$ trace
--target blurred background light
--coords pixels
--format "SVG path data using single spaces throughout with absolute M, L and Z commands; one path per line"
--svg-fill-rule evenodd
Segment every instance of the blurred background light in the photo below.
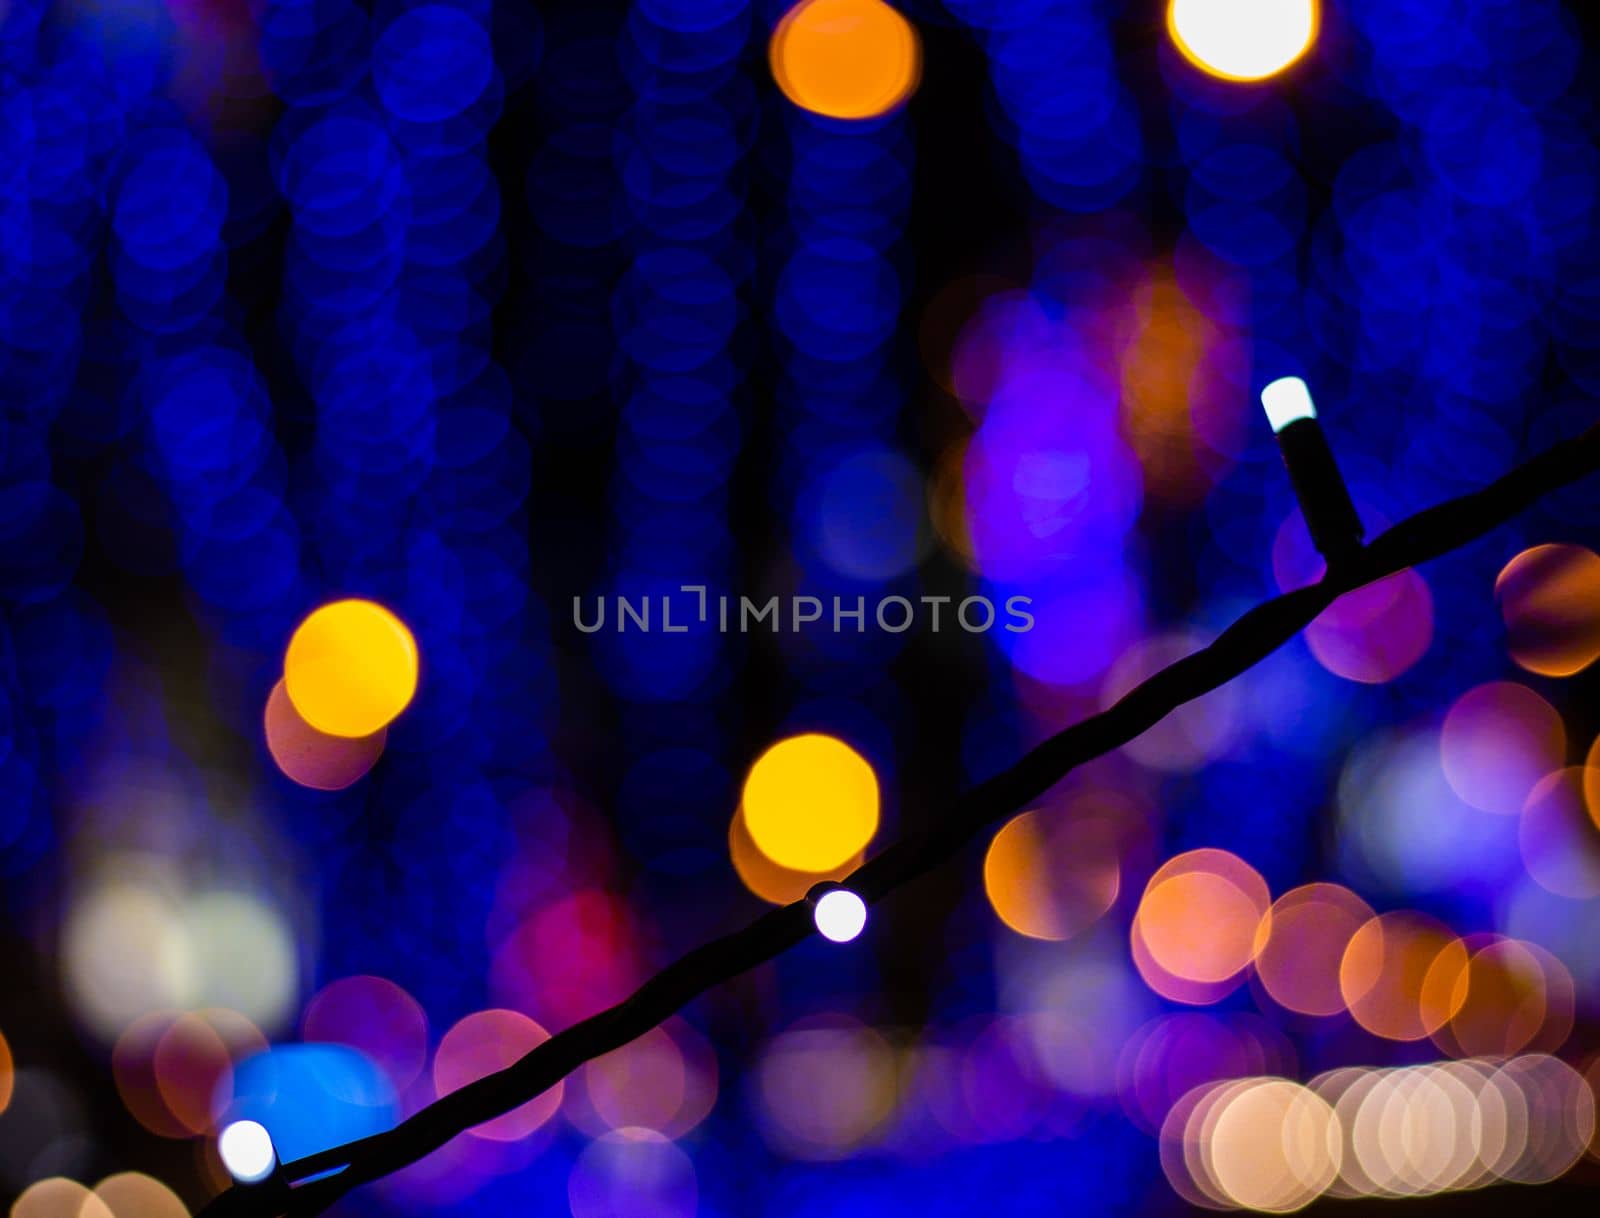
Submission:
M 1518 836 L 1523 864 L 1532 878 L 1545 889 L 1560 896 L 1578 899 L 1600 896 L 1600 827 L 1588 817 L 1584 791 L 1585 767 L 1569 767 L 1549 773 L 1530 791 L 1520 816 Z
M 415 640 L 405 625 L 387 609 L 370 601 L 353 599 L 334 602 L 317 609 L 296 628 L 284 659 L 284 688 L 301 718 L 314 729 L 331 735 L 354 738 L 368 737 L 388 726 L 410 703 L 418 683 L 418 656 Z
M 1174 1105 L 1162 1130 L 1162 1165 L 1169 1182 L 1180 1197 L 1191 1204 L 1207 1209 L 1227 1209 L 1233 1204 L 1215 1178 L 1208 1161 L 1209 1133 L 1220 1105 L 1249 1087 L 1248 1080 L 1225 1080 L 1198 1086 L 1187 1093 Z
M 1229 852 L 1207 848 L 1180 854 L 1161 866 L 1146 885 L 1131 930 L 1136 962 L 1147 983 L 1168 999 L 1207 1003 L 1236 987 L 1265 937 L 1263 923 L 1270 919 L 1270 895 L 1262 877 L 1241 859 Z
M 1519 1091 L 1526 1102 L 1528 1114 L 1527 1145 L 1522 1155 L 1504 1172 L 1507 1179 L 1524 1184 L 1546 1183 L 1561 1176 L 1577 1163 L 1593 1139 L 1596 1128 L 1596 1098 L 1583 1076 L 1559 1058 L 1539 1053 L 1511 1058 L 1498 1072 Z
M 493 1008 L 466 1016 L 449 1030 L 440 1041 L 433 1065 L 433 1080 L 438 1095 L 443 1096 L 509 1066 L 549 1039 L 549 1033 L 538 1023 L 519 1012 Z M 471 1136 L 498 1142 L 509 1142 L 523 1139 L 550 1120 L 561 1104 L 565 1083 L 561 1083 L 522 1106 L 470 1130 Z
M 364 975 L 341 978 L 323 987 L 306 1003 L 301 1021 L 301 1035 L 305 1041 L 344 1044 L 362 1053 L 384 1071 L 397 1095 L 404 1095 L 423 1070 L 428 1056 L 428 1024 L 425 1012 L 412 996 L 395 983 L 376 976 Z
M 1438 921 L 1420 913 L 1403 911 L 1375 916 L 1357 929 L 1350 939 L 1339 965 L 1339 984 L 1344 1001 L 1357 1023 L 1376 1036 L 1397 1041 L 1417 1041 L 1434 1033 L 1457 1013 L 1465 999 L 1465 991 L 1456 985 L 1468 960 L 1465 945 Z
M 187 1138 L 195 1136 L 195 1131 L 170 1109 L 163 1095 L 156 1067 L 156 1053 L 167 1033 L 182 1017 L 175 1011 L 152 1012 L 133 1021 L 117 1039 L 112 1051 L 112 1068 L 117 1092 L 124 1107 L 139 1125 L 157 1136 L 171 1138 Z M 204 1097 L 206 1108 L 205 1127 L 210 1128 L 211 1096 L 208 1092 Z M 254 1046 L 252 1051 L 258 1051 L 263 1046 Z
M 1036 939 L 1063 940 L 1078 934 L 1110 910 L 1121 890 L 1121 868 L 1118 850 L 1119 827 L 1108 819 L 1092 817 L 1088 808 L 1076 808 L 1064 813 L 1053 809 L 1028 811 L 1012 819 L 994 837 L 985 856 L 983 875 L 985 892 L 996 915 L 1013 931 Z
M 1585 547 L 1567 544 L 1546 544 L 1527 549 L 1507 563 L 1495 581 L 1495 594 L 1507 628 L 1507 645 L 1513 659 L 1526 670 L 1543 676 L 1565 677 L 1581 671 L 1600 657 L 1600 555 Z
M 1417 1195 L 1452 1183 L 1465 1168 L 1455 1152 L 1462 1141 L 1470 1145 L 1470 1132 L 1456 1130 L 1456 1112 L 1451 1093 L 1434 1080 L 1451 1078 L 1424 1067 L 1379 1075 L 1361 1101 L 1350 1131 L 1353 1153 L 1361 1171 L 1379 1195 Z
M 688 1134 L 709 1116 L 718 1095 L 718 1071 L 712 1047 L 687 1024 L 675 1021 L 585 1065 L 578 1083 L 568 1089 L 563 1113 L 584 1132 L 596 1137 L 613 1130 L 647 1129 L 676 1140 Z
M 1600 953 L 1580 929 L 1600 908 L 1600 898 L 1566 898 L 1553 893 L 1525 874 L 1496 900 L 1495 927 L 1498 932 L 1526 943 L 1535 944 L 1556 956 L 1571 977 L 1584 1010 L 1589 1009 L 1600 995 Z
M 457 116 L 479 98 L 494 75 L 494 61 L 488 30 L 465 11 L 442 4 L 429 4 L 413 8 L 388 23 L 373 48 L 373 82 L 386 110 L 413 123 L 438 123 Z
M 1586 756 L 1583 775 L 1584 794 L 1590 816 L 1596 827 L 1600 829 L 1600 735 L 1597 735 Z
M 218 1090 L 213 1115 L 217 1126 L 225 1128 L 241 1122 L 253 1122 L 265 1128 L 279 1161 L 290 1162 L 349 1141 L 387 1130 L 397 1121 L 399 1109 L 395 1092 L 379 1068 L 360 1053 L 343 1045 L 286 1043 L 234 1064 L 231 1094 Z M 250 1134 L 248 1162 L 260 1171 L 264 1156 L 260 1134 Z
M 664 1135 L 647 1128 L 627 1127 L 606 1133 L 586 1147 L 574 1165 L 567 1189 L 572 1218 L 692 1218 L 697 1212 L 698 1193 L 695 1167 L 688 1155 Z
M 1240 387 L 1247 378 L 1248 352 L 1229 315 L 1211 316 L 1203 309 L 1195 285 L 1182 283 L 1165 261 L 1151 268 L 1133 289 L 1129 310 L 1136 316 L 1136 330 L 1121 359 L 1122 417 L 1143 468 L 1148 493 L 1163 504 L 1188 507 L 1200 504 L 1239 457 L 1246 416 Z
M 15 1062 L 10 1046 L 2 1031 L 0 1031 L 0 1113 L 4 1113 L 10 1103 L 14 1091 L 15 1071 Z
M 769 1141 L 794 1158 L 822 1160 L 843 1159 L 882 1133 L 893 1111 L 897 1092 L 895 1054 L 885 1037 L 847 1017 L 821 1016 L 800 1021 L 779 1034 L 764 1050 L 754 1073 L 755 1095 L 763 1129 Z
M 637 928 L 628 905 L 616 894 L 596 888 L 583 888 L 541 904 L 518 923 L 496 949 L 490 967 L 491 990 L 500 1000 L 562 1026 L 625 999 L 644 979 Z M 472 1034 L 482 1040 L 499 1028 L 515 1043 L 521 1043 L 531 1033 L 521 1020 L 496 1014 Z
M 770 37 L 769 56 L 774 78 L 790 101 L 806 110 L 835 119 L 858 120 L 879 117 L 903 103 L 915 91 L 921 72 L 921 46 L 916 30 L 896 9 L 881 0 L 801 0 L 781 20 Z
M 1388 683 L 1417 665 L 1434 641 L 1435 625 L 1433 597 L 1426 580 L 1412 568 L 1342 596 L 1313 622 L 1306 632 L 1306 641 L 1317 660 L 1330 672 L 1349 680 L 1367 684 Z M 1288 591 L 1321 579 L 1323 562 L 1316 554 L 1298 510 L 1283 523 L 1272 546 L 1272 564 L 1280 589 Z
M 318 790 L 335 791 L 349 787 L 367 774 L 382 754 L 387 737 L 387 728 L 360 739 L 319 732 L 302 718 L 287 694 L 285 683 L 281 680 L 272 687 L 262 718 L 267 749 L 286 777 L 303 786 Z
M 1315 42 L 1320 22 L 1320 0 L 1170 0 L 1167 14 L 1168 28 L 1176 46 L 1193 65 L 1224 80 L 1247 82 L 1261 80 L 1281 72 L 1302 57 Z
M 1314 1016 L 1333 1016 L 1347 1009 L 1347 1001 L 1340 987 L 1340 964 L 1355 933 L 1376 915 L 1356 893 L 1340 885 L 1320 882 L 1297 887 L 1277 899 L 1256 933 L 1255 968 L 1261 983 L 1273 1000 L 1291 1011 Z
M 287 1021 L 299 994 L 299 941 L 278 909 L 254 893 L 219 890 L 195 894 L 182 907 L 184 936 L 196 986 L 189 1005 L 215 1006 L 234 1009 L 263 1029 L 276 1029 Z
M 1445 776 L 1458 797 L 1475 808 L 1503 815 L 1517 816 L 1536 783 L 1565 762 L 1567 738 L 1565 725 L 1556 709 L 1535 691 L 1514 682 L 1491 682 L 1466 691 L 1454 702 L 1444 720 L 1440 737 L 1441 760 Z
M 1244 1075 L 1269 1073 L 1291 1075 L 1298 1064 L 1288 1039 L 1263 1019 L 1243 1011 L 1207 1013 L 1189 1011 L 1161 1016 L 1144 1024 L 1127 1039 L 1117 1064 L 1118 1091 L 1124 1110 L 1138 1124 L 1154 1134 L 1161 1129 L 1171 1109 L 1196 1087 Z
M 1433 1033 L 1434 1044 L 1456 1057 L 1505 1057 L 1528 1050 L 1554 1052 L 1565 1044 L 1574 1023 L 1575 991 L 1571 973 L 1557 957 L 1536 944 L 1510 939 L 1491 938 L 1487 943 L 1467 940 L 1472 956 L 1462 965 L 1457 959 L 1441 957 L 1434 967 L 1444 972 L 1461 967 L 1453 989 L 1462 998 L 1449 1021 Z
M 842 575 L 863 581 L 896 578 L 916 565 L 925 548 L 922 523 L 922 481 L 906 457 L 886 449 L 868 450 L 845 457 L 822 477 L 812 493 L 815 499 L 814 544 L 823 561 Z
M 242 1015 L 222 1009 L 213 1008 L 179 1015 L 166 1023 L 145 1062 L 132 1057 L 135 1040 L 121 1041 L 128 1098 L 134 1096 L 142 1066 L 154 1084 L 154 1095 L 144 1092 L 139 1101 L 158 1105 L 189 1137 L 212 1133 L 213 1113 L 219 1098 L 233 1094 L 233 1064 L 269 1048 L 261 1032 Z M 153 1105 L 145 1114 L 147 1118 L 155 1113 Z
M 1442 734 L 1423 728 L 1375 737 L 1359 743 L 1346 760 L 1337 782 L 1339 855 L 1348 872 L 1365 883 L 1393 894 L 1488 888 L 1506 877 L 1515 864 L 1516 821 L 1481 809 L 1459 796 L 1444 767 L 1445 751 Z M 1475 759 L 1478 765 L 1491 764 L 1493 755 L 1486 752 Z M 1487 788 L 1477 792 L 1480 803 L 1493 793 Z
M 180 908 L 175 901 L 148 889 L 127 884 L 102 887 L 75 907 L 64 930 L 63 967 L 66 984 L 80 1018 L 104 1038 L 114 1039 L 133 1019 L 160 1008 L 183 1006 L 193 991 L 193 964 L 184 937 Z
M 94 1187 L 93 1194 L 111 1213 L 114 1218 L 190 1218 L 190 1211 L 173 1190 L 155 1178 L 139 1172 L 124 1172 L 105 1178 Z
M 1345 1198 L 1423 1196 L 1506 1181 L 1545 1182 L 1571 1170 L 1595 1128 L 1595 1098 L 1581 1074 L 1558 1059 L 1536 1054 L 1500 1059 L 1476 1059 L 1384 1069 L 1348 1067 L 1326 1072 L 1304 1086 L 1280 1078 L 1256 1077 L 1198 1086 L 1175 1105 L 1162 1133 L 1162 1167 L 1180 1194 L 1201 1206 L 1284 1212 L 1301 1208 L 1324 1194 Z
M 864 853 L 858 852 L 834 868 L 821 872 L 802 871 L 780 866 L 758 848 L 745 825 L 742 805 L 730 824 L 728 837 L 731 862 L 740 880 L 749 891 L 763 900 L 776 905 L 787 905 L 804 897 L 816 884 L 825 880 L 841 881 L 864 861 Z
M 16 1198 L 10 1210 L 10 1218 L 116 1218 L 111 1210 L 85 1186 L 73 1180 L 61 1177 L 51 1177 L 34 1182 Z
M 1035 1052 L 1042 1038 L 1038 1027 L 1023 1019 L 1005 1016 L 972 1024 L 971 1035 L 963 1038 L 956 1075 L 959 1110 L 947 1112 L 946 1118 L 966 1142 L 1001 1143 L 1040 1133 L 1047 1127 L 1051 1100 L 1047 1078 L 1040 1069 Z
M 1237 736 L 1237 691 L 1226 687 L 1186 704 L 1123 747 L 1125 753 L 1151 769 L 1168 772 L 1191 772 L 1229 751 Z M 1101 701 L 1107 707 L 1160 670 L 1204 648 L 1211 640 L 1192 632 L 1177 632 L 1145 639 L 1126 650 L 1106 673 Z
M 1334 1111 L 1311 1090 L 1287 1080 L 1266 1080 L 1227 1098 L 1208 1125 L 1208 1162 L 1217 1185 L 1233 1203 L 1244 1208 L 1277 1213 L 1299 1210 L 1326 1190 L 1336 1175 L 1343 1159 Z
M 757 848 L 778 866 L 813 873 L 829 871 L 865 848 L 877 831 L 879 820 L 879 787 L 872 766 L 851 746 L 832 736 L 810 733 L 779 740 L 755 760 L 746 778 L 741 799 L 745 827 Z

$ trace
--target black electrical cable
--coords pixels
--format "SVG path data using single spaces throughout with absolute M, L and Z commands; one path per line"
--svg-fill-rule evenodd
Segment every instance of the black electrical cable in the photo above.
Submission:
M 1076 767 L 1126 744 L 1180 706 L 1233 680 L 1283 645 L 1343 594 L 1463 547 L 1516 516 L 1544 496 L 1600 469 L 1600 424 L 1519 466 L 1485 488 L 1424 510 L 1400 523 L 1329 569 L 1320 582 L 1271 599 L 1248 611 L 1209 645 L 1153 675 L 1105 711 L 1071 726 L 1044 741 L 1007 770 L 962 795 L 943 818 L 889 846 L 841 882 L 871 904 L 946 862 L 989 826 L 1032 802 Z M 586 1063 L 655 1028 L 697 996 L 783 953 L 814 933 L 810 905 L 802 901 L 767 913 L 745 928 L 696 949 L 662 970 L 621 1003 L 569 1027 L 510 1066 L 450 1093 L 387 1131 L 286 1164 L 282 1176 L 294 1187 L 288 1192 L 234 1186 L 203 1208 L 199 1218 L 314 1218 L 355 1188 L 403 1169 L 464 1132 L 532 1100 Z

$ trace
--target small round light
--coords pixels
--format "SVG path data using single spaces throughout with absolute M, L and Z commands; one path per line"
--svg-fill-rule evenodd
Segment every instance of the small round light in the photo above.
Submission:
M 867 907 L 862 898 L 854 892 L 842 888 L 832 890 L 822 895 L 814 905 L 814 918 L 816 927 L 825 938 L 837 943 L 848 942 L 856 938 L 864 928 L 867 920 Z
M 231 1123 L 223 1129 L 219 1137 L 218 1150 L 226 1168 L 235 1179 L 243 1183 L 256 1183 L 266 1179 L 273 1172 L 277 1159 L 270 1134 L 262 1124 L 250 1120 L 242 1120 Z

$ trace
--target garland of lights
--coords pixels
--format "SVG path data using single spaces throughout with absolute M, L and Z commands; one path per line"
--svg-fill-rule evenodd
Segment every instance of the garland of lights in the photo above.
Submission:
M 508 1067 L 448 1094 L 387 1131 L 285 1164 L 277 1164 L 266 1129 L 243 1121 L 222 1131 L 221 1140 L 239 1183 L 212 1200 L 198 1218 L 314 1218 L 354 1189 L 405 1168 L 464 1132 L 530 1101 L 585 1064 L 652 1030 L 705 991 L 778 956 L 817 932 L 837 943 L 856 937 L 865 924 L 867 907 L 951 859 L 986 828 L 1037 798 L 1072 770 L 1133 740 L 1174 710 L 1240 676 L 1291 639 L 1344 594 L 1468 545 L 1562 487 L 1600 470 L 1600 423 L 1510 471 L 1490 486 L 1416 513 L 1363 547 L 1334 546 L 1338 553 L 1320 582 L 1260 603 L 1237 620 L 1212 643 L 1153 675 L 1104 712 L 1080 721 L 1046 740 L 1006 770 L 967 792 L 933 826 L 906 836 L 857 869 L 841 884 L 819 884 L 805 899 L 771 911 L 742 929 L 700 947 L 663 969 L 625 1001 L 569 1027 Z M 1284 452 L 1309 517 L 1325 506 L 1318 498 L 1343 488 L 1320 478 L 1305 479 L 1290 445 Z M 1307 397 L 1300 421 L 1315 419 Z M 1280 436 L 1290 425 L 1274 417 Z

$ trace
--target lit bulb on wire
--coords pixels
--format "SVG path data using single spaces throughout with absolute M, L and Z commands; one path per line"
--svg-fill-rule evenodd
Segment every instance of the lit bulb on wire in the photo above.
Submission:
M 856 893 L 846 888 L 834 886 L 818 893 L 811 898 L 814 922 L 818 931 L 826 938 L 835 943 L 846 943 L 858 937 L 866 925 L 868 913 L 864 900 Z
M 1291 376 L 1273 381 L 1262 390 L 1261 399 L 1274 432 L 1314 544 L 1330 565 L 1353 557 L 1361 548 L 1364 530 L 1321 426 L 1308 386 L 1302 378 Z
M 230 1123 L 221 1131 L 218 1141 L 218 1151 L 224 1165 L 232 1177 L 242 1184 L 256 1184 L 266 1180 L 274 1173 L 278 1162 L 276 1151 L 270 1134 L 264 1126 L 253 1120 L 241 1120 Z

